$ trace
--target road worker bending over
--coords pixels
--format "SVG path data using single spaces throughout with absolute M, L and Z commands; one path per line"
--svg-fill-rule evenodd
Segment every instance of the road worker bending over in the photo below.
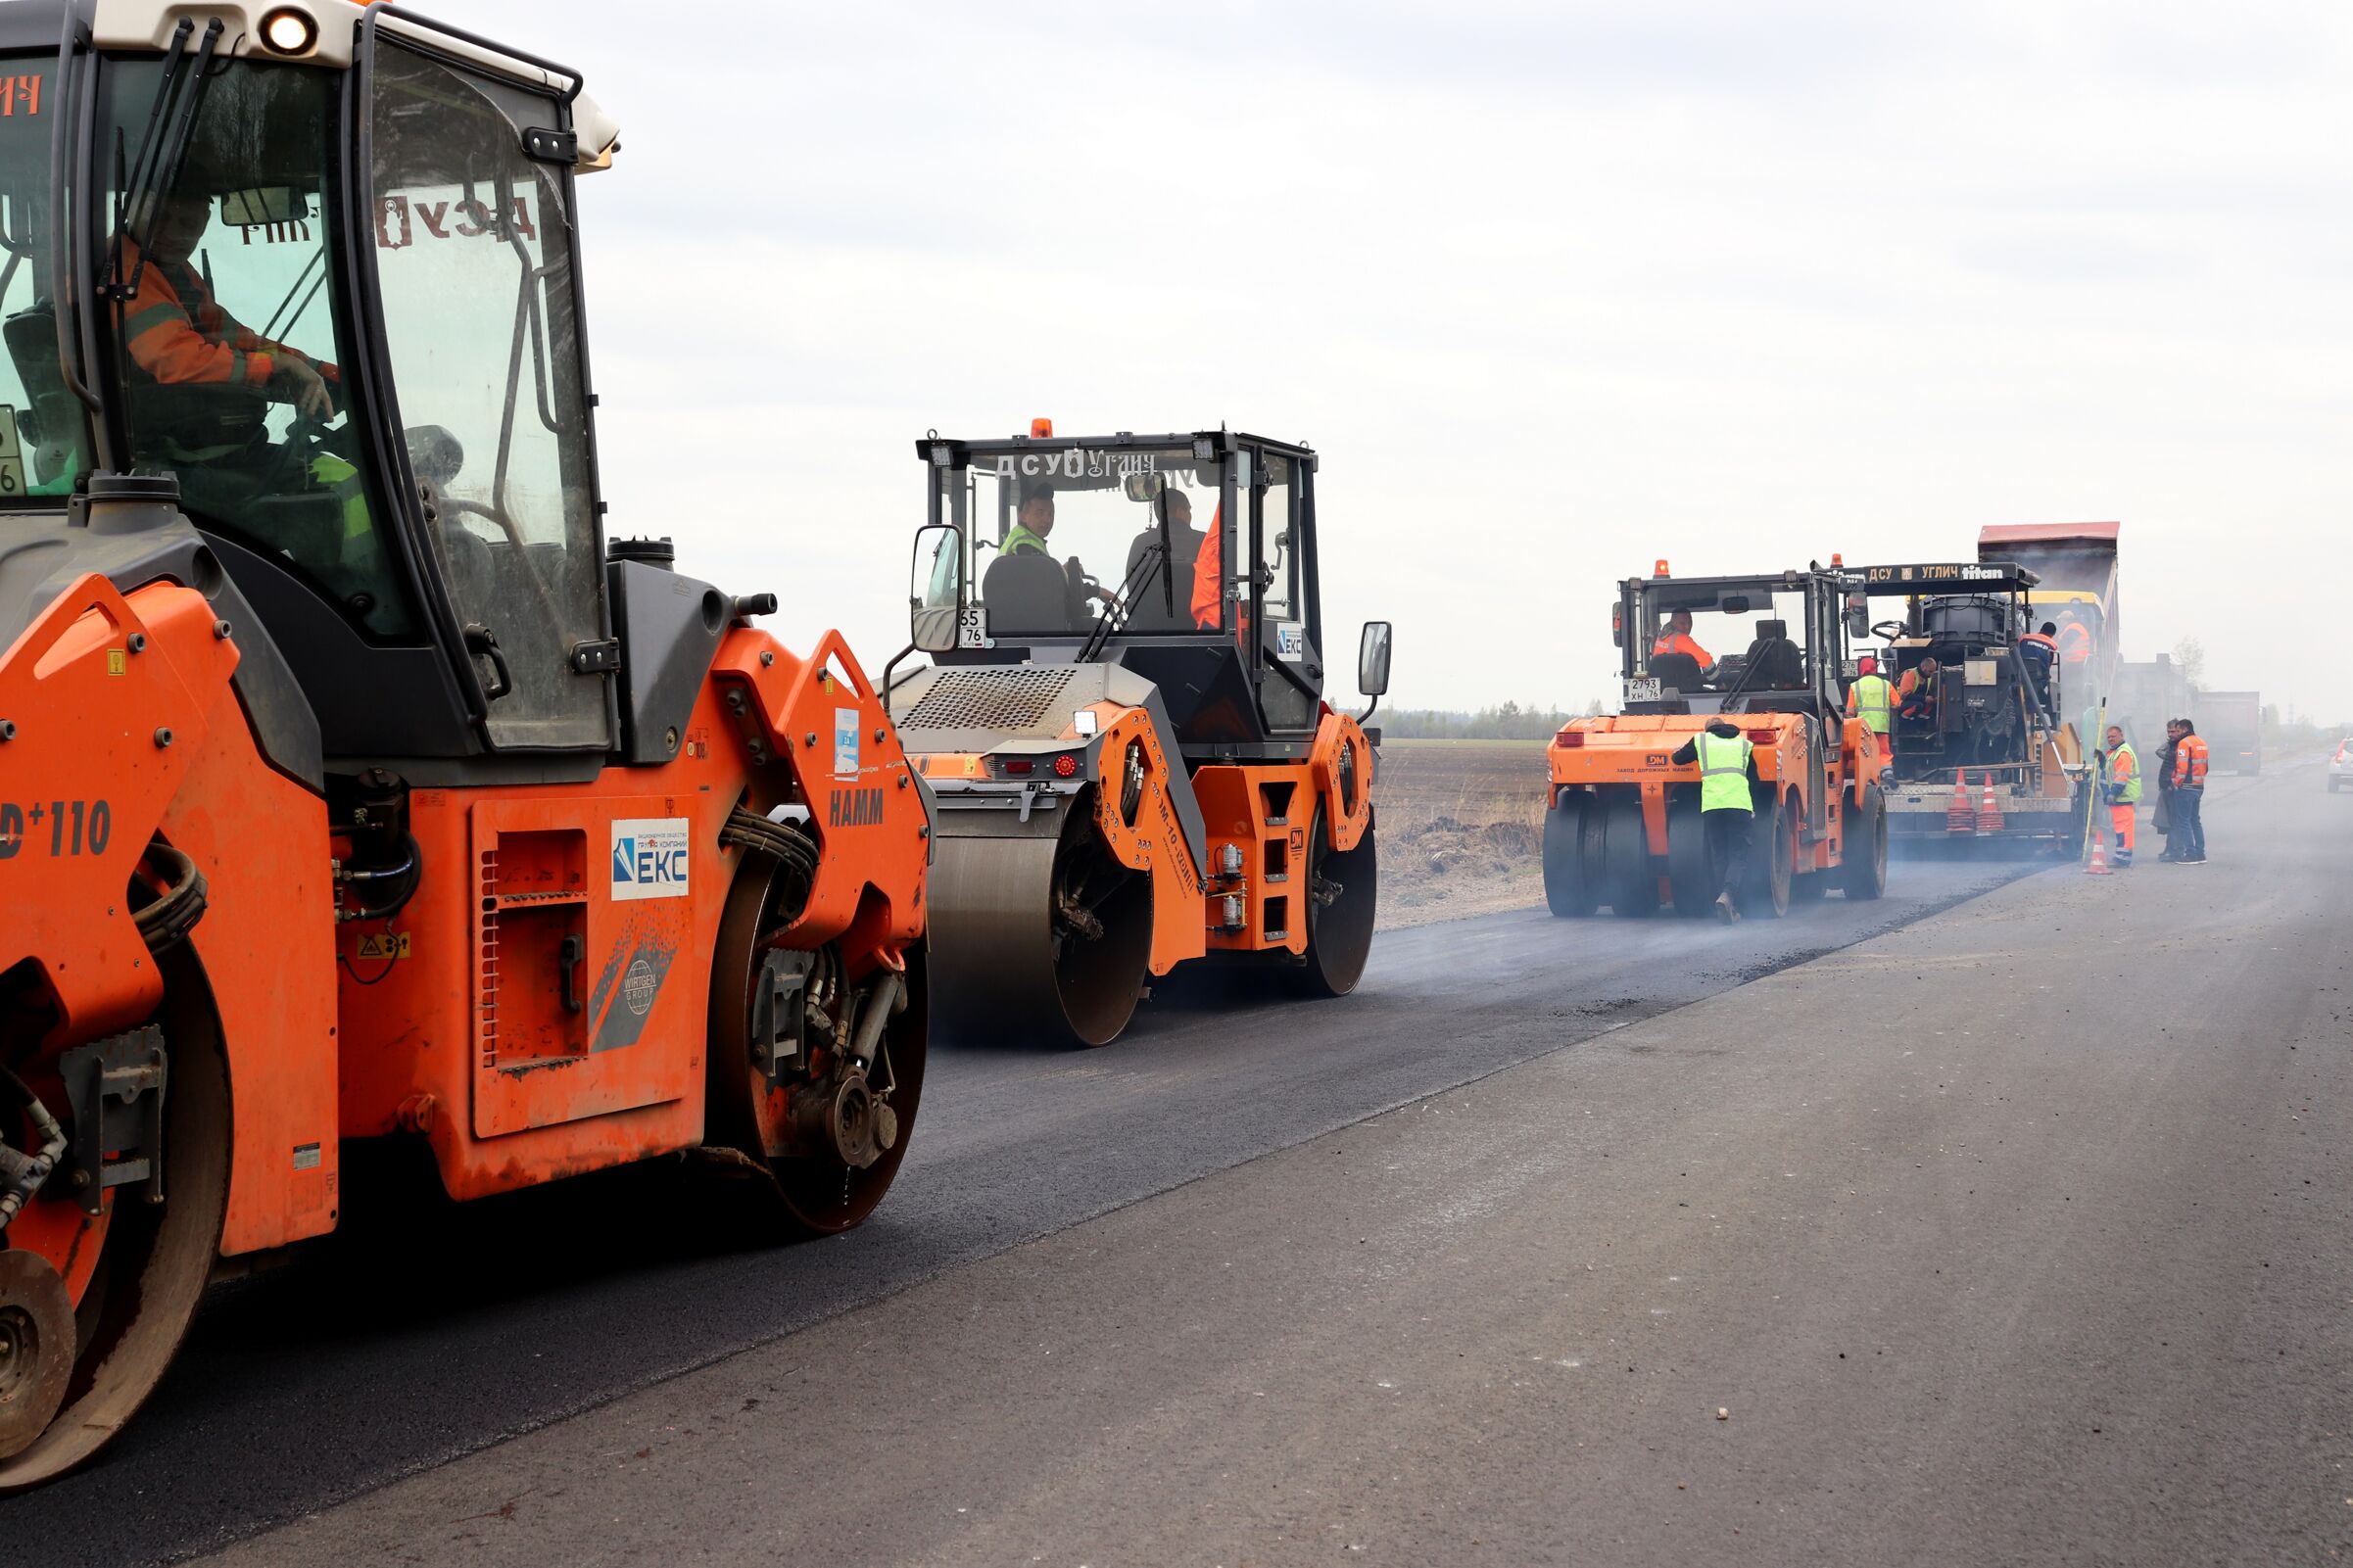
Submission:
M 1747 869 L 1753 813 L 1753 789 L 1758 784 L 1753 745 L 1730 719 L 1719 716 L 1671 756 L 1675 765 L 1700 764 L 1702 816 L 1711 866 L 1721 879 L 1714 906 L 1719 920 L 1729 923 L 1741 919 L 1732 891 L 1742 884 Z
M 1879 757 L 1878 769 L 1884 775 L 1892 766 L 1892 745 L 1890 735 L 1895 696 L 1893 685 L 1879 674 L 1877 660 L 1869 655 L 1858 659 L 1858 675 L 1848 690 L 1846 710 L 1849 716 L 1859 716 L 1874 738 Z
M 2103 794 L 2109 806 L 2116 847 L 2112 863 L 2117 870 L 2130 868 L 2134 860 L 2137 803 L 2142 797 L 2142 778 L 2137 755 L 2120 727 L 2112 725 L 2105 732 L 2107 756 Z

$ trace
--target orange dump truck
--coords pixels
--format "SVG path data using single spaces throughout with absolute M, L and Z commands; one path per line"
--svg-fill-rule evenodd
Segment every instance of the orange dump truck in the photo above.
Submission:
M 1753 746 L 1757 776 L 1748 885 L 1734 891 L 1746 913 L 1775 916 L 1835 884 L 1850 898 L 1875 899 L 1885 891 L 1888 838 L 1877 747 L 1863 722 L 1844 710 L 1846 612 L 1839 573 L 1816 568 L 1759 576 L 1674 579 L 1661 561 L 1655 576 L 1622 582 L 1612 631 L 1621 652 L 1622 703 L 1616 714 L 1571 721 L 1551 741 L 1543 866 L 1548 903 L 1556 916 L 1585 916 L 1606 905 L 1621 916 L 1651 915 L 1665 904 L 1687 918 L 1707 915 L 1720 883 L 1701 824 L 1699 767 L 1670 759 L 1719 715 L 1737 724 Z

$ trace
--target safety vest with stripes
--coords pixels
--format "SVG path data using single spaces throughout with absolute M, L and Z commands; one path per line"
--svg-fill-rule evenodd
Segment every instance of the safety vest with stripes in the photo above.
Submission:
M 1702 775 L 1701 801 L 1703 813 L 1723 810 L 1753 812 L 1753 806 L 1746 776 L 1753 746 L 1745 736 L 1723 737 L 1706 731 L 1696 737 L 1695 748 Z
M 2203 787 L 2208 771 L 2209 757 L 2206 742 L 2194 734 L 2184 737 L 2176 746 L 2174 785 L 2179 788 Z
M 1859 677 L 1851 685 L 1850 691 L 1857 714 L 1871 731 L 1884 736 L 1890 731 L 1893 702 L 1893 687 L 1884 677 L 1873 674 Z
M 2124 804 L 2136 803 L 2142 798 L 2142 784 L 2136 752 L 2129 741 L 2120 744 L 2112 755 L 2110 761 L 2111 779 L 2119 787 L 2116 802 Z

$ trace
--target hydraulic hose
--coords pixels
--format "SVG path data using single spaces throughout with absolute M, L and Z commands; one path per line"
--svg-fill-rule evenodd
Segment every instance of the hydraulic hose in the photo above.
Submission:
M 134 910 L 133 920 L 152 955 L 159 955 L 184 940 L 206 910 L 208 885 L 205 878 L 189 856 L 159 839 L 151 843 L 140 864 L 163 884 L 145 905 Z M 133 893 L 150 890 L 134 879 Z
M 776 858 L 795 876 L 797 888 L 786 917 L 796 918 L 812 887 L 818 866 L 818 849 L 805 831 L 793 824 L 775 822 L 740 806 L 732 810 L 719 834 L 720 842 Z
M 0 1068 L 0 1083 L 11 1089 L 24 1105 L 42 1145 L 31 1157 L 21 1156 L 0 1143 L 0 1177 L 5 1177 L 5 1186 L 0 1188 L 0 1232 L 4 1232 L 25 1201 L 42 1186 L 69 1145 L 62 1125 L 15 1072 Z

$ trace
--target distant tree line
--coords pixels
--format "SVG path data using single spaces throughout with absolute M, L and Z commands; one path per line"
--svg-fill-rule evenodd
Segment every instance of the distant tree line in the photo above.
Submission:
M 1374 720 L 1387 737 L 1410 739 L 1547 739 L 1571 718 L 1595 716 L 1603 710 L 1598 702 L 1576 711 L 1530 707 L 1508 701 L 1472 712 L 1430 709 L 1404 709 L 1380 713 Z

